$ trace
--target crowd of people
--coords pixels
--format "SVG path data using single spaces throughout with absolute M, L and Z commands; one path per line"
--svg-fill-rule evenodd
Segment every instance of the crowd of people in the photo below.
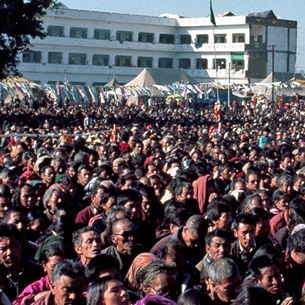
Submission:
M 250 100 L 241 106 L 235 101 L 225 109 L 220 103 L 205 109 L 184 105 L 166 106 L 154 101 L 146 105 L 72 105 L 68 103 L 55 103 L 46 98 L 32 100 L 13 98 L 11 103 L 1 103 L 0 196 L 0 272 L 1 303 L 17 305 L 102 305 L 156 304 L 177 305 L 282 305 L 301 304 L 305 299 L 305 131 L 303 104 L 296 102 L 291 104 L 263 103 Z

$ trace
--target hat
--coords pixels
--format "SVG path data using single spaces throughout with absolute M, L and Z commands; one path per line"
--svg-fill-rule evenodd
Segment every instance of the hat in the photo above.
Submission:
M 65 240 L 64 237 L 56 235 L 52 235 L 47 238 L 42 242 L 35 255 L 34 258 L 36 261 L 40 262 L 42 257 L 41 256 L 42 252 L 46 249 L 53 243 L 57 243 L 58 241 Z

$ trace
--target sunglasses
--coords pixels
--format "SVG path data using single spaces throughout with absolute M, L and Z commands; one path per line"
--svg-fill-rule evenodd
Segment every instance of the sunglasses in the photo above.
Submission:
M 120 234 L 111 234 L 114 235 L 121 236 L 125 239 L 128 240 L 126 239 L 130 239 L 130 237 L 134 237 L 133 238 L 137 236 L 137 232 L 135 231 L 126 231 Z

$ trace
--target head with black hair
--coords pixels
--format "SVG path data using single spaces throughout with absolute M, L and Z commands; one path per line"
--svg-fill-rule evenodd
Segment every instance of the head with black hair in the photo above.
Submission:
M 266 289 L 260 286 L 250 285 L 252 286 L 247 286 L 245 285 L 242 289 L 238 295 L 236 299 L 232 304 L 233 305 L 272 305 L 271 299 L 269 294 Z
M 281 268 L 277 260 L 273 260 L 268 256 L 258 256 L 260 257 L 253 258 L 249 265 L 249 269 L 257 284 L 258 284 L 265 288 L 271 296 L 275 295 L 279 295 L 281 293 L 282 285 L 282 279 L 280 270 Z
M 21 267 L 22 254 L 23 244 L 23 239 L 20 233 L 14 225 L 4 223 L 0 223 L 0 245 L 2 250 L 0 257 L 0 263 L 14 275 L 15 275 L 20 271 Z
M 257 220 L 255 216 L 250 213 L 244 212 L 236 215 L 232 225 L 234 235 L 238 240 L 240 244 L 246 251 L 250 251 L 254 243 L 255 239 L 255 232 Z
M 205 244 L 206 244 L 205 248 L 207 253 L 208 253 L 212 260 L 229 256 L 231 245 L 231 235 L 228 231 L 221 229 L 218 229 L 208 232 L 205 238 Z
M 85 273 L 88 283 L 91 283 L 94 279 L 110 276 L 116 278 L 121 279 L 121 276 L 119 270 L 120 267 L 119 262 L 116 257 L 106 254 L 99 254 L 90 260 L 85 269 Z
M 180 295 L 177 301 L 177 305 L 213 305 L 214 303 L 210 297 L 209 296 L 209 295 L 198 289 L 191 288 L 191 289 L 186 290 L 185 292 Z
M 299 265 L 304 266 L 305 262 L 305 229 L 301 229 L 295 233 L 290 236 L 288 242 L 288 246 L 292 259 Z
M 101 305 L 99 304 L 108 305 L 115 305 L 113 304 L 120 305 L 129 304 L 129 295 L 121 281 L 118 280 L 118 279 L 108 276 L 106 277 L 98 278 L 94 280 L 91 284 L 88 289 L 87 296 L 87 305 Z
M 131 189 L 127 189 L 120 192 L 117 198 L 117 205 L 127 207 L 130 211 L 132 220 L 137 219 L 140 217 L 141 206 L 142 200 L 142 195 L 138 191 Z
M 232 217 L 231 210 L 228 204 L 224 203 L 220 201 L 213 201 L 208 205 L 207 210 L 207 219 L 209 223 L 213 228 L 214 229 L 222 228 L 228 230 L 231 228 L 232 221 Z
M 255 236 L 260 236 L 265 238 L 269 238 L 268 237 L 270 230 L 270 222 L 269 224 L 270 218 L 270 214 L 264 209 L 260 207 L 253 207 L 249 212 L 255 216 L 257 217 L 256 230 Z

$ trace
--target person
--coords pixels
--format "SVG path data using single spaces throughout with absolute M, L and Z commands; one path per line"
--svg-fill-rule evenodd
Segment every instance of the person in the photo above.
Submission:
M 230 230 L 233 219 L 232 221 L 232 216 L 231 209 L 228 204 L 222 202 L 214 201 L 213 201 L 208 205 L 207 210 L 207 219 L 209 224 L 213 231 L 214 230 L 219 229 Z
M 269 135 L 270 131 L 271 131 L 269 127 L 264 127 L 263 129 L 263 133 L 261 137 L 260 138 L 259 143 L 259 147 L 263 149 L 264 148 L 266 148 L 272 145 L 272 139 Z
M 110 235 L 110 238 L 112 245 L 102 250 L 102 253 L 114 256 L 119 260 L 121 276 L 124 278 L 133 260 L 139 253 L 143 252 L 141 246 L 137 242 L 137 234 L 136 229 L 133 223 L 128 219 L 124 218 L 122 219 L 115 220 L 112 224 Z
M 14 225 L 5 224 L 0 222 L 0 277 L 3 281 L 3 290 L 11 302 L 16 299 L 16 298 L 26 286 L 37 280 L 43 276 L 43 273 L 41 267 L 29 262 L 25 261 L 22 253 L 23 247 L 23 240 L 20 233 Z
M 79 256 L 79 260 L 84 267 L 88 264 L 91 259 L 101 253 L 101 239 L 99 233 L 92 228 L 87 226 L 77 230 L 73 233 L 72 239 L 74 246 L 75 251 L 78 255 Z
M 183 254 L 184 258 L 194 264 L 198 263 L 202 257 L 204 252 L 203 241 L 207 231 L 207 223 L 201 215 L 192 215 L 187 221 L 186 225 L 181 227 L 175 231 L 175 233 L 164 238 L 157 242 L 149 252 L 156 255 L 158 251 L 162 243 L 163 243 L 170 239 L 173 239 L 178 241 L 181 247 L 181 251 Z
M 130 298 L 123 284 L 117 279 L 110 277 L 104 277 L 100 278 L 94 280 L 89 287 L 87 293 L 87 305 L 101 305 L 99 304 L 108 305 L 130 305 Z
M 116 200 L 117 198 L 116 194 L 116 190 L 113 186 L 109 188 L 105 188 L 100 197 L 102 209 L 104 209 L 99 214 L 90 218 L 88 225 L 96 230 L 101 233 L 105 230 L 107 225 L 106 221 L 108 214 L 113 208 L 116 204 Z
M 41 179 L 42 181 L 46 186 L 48 189 L 54 183 L 56 176 L 55 170 L 54 167 L 50 166 L 46 166 L 41 169 Z
M 214 304 L 210 297 L 205 293 L 202 290 L 192 288 L 185 291 L 185 292 L 180 295 L 177 301 L 177 305 L 212 305 Z
M 295 296 L 297 300 L 304 299 L 304 294 L 303 289 L 305 281 L 305 230 L 304 228 L 297 231 L 297 229 L 291 234 L 288 240 L 288 248 L 285 252 L 285 256 L 283 272 L 284 277 L 286 286 Z
M 82 267 L 80 263 L 74 261 L 74 260 L 67 259 L 59 262 L 55 267 L 52 276 L 52 287 L 51 291 L 45 294 L 40 298 L 36 301 L 31 304 L 36 305 L 63 305 L 67 304 L 76 305 L 85 305 L 85 299 L 83 295 L 84 289 L 85 288 L 84 284 L 84 272 Z
M 146 266 L 138 273 L 137 278 L 137 284 L 138 292 L 141 298 L 143 298 L 147 295 L 157 295 L 165 297 L 175 301 L 178 295 L 178 290 L 176 284 L 176 278 L 174 268 L 161 261 L 156 260 L 150 263 Z
M 153 261 L 157 260 L 157 258 L 154 254 L 144 252 L 135 257 L 126 275 L 125 280 L 130 288 L 133 290 L 137 289 L 136 288 L 136 278 L 138 273 L 148 264 Z
M 242 288 L 234 302 L 233 301 L 232 305 L 272 305 L 269 294 L 268 293 L 263 287 L 255 285 L 250 285 L 252 286 L 246 286 L 242 287 Z
M 174 266 L 176 271 L 176 275 L 177 289 L 179 290 L 179 294 L 190 288 L 194 288 L 195 286 L 199 285 L 200 281 L 200 272 L 196 269 L 194 265 L 185 259 L 181 252 L 181 246 L 177 240 L 170 239 L 161 245 L 160 249 L 159 249 L 157 257 L 165 262 L 170 265 Z
M 91 202 L 89 206 L 80 211 L 77 215 L 74 222 L 82 224 L 86 226 L 89 224 L 90 219 L 99 214 L 103 212 L 103 205 L 102 198 L 103 194 L 106 190 L 106 187 L 102 186 L 103 185 L 98 185 L 91 190 L 91 194 L 90 199 L 91 197 Z
M 276 259 L 274 260 L 267 256 L 263 255 L 255 258 L 252 260 L 249 266 L 250 271 L 257 284 L 265 288 L 269 294 L 271 302 L 271 304 L 277 304 L 284 303 L 288 305 L 293 303 L 293 298 L 288 291 L 284 291 L 282 276 L 280 271 L 281 267 Z
M 238 264 L 240 273 L 243 278 L 248 270 L 248 265 L 256 251 L 263 245 L 264 241 L 259 236 L 255 236 L 257 218 L 250 213 L 243 212 L 238 214 L 235 218 L 232 225 L 234 235 L 237 240 L 231 244 L 231 252 L 230 254 L 233 260 Z
M 85 268 L 85 272 L 86 278 L 89 284 L 93 282 L 94 279 L 110 276 L 121 280 L 121 275 L 119 269 L 119 261 L 113 256 L 105 254 L 99 254 L 91 259 Z
M 219 258 L 212 262 L 208 269 L 208 274 L 210 282 L 212 287 L 212 291 L 210 295 L 215 305 L 219 305 L 230 304 L 234 301 L 237 296 L 239 288 L 241 283 L 241 279 L 238 268 L 235 262 L 228 258 Z
M 208 232 L 205 238 L 205 246 L 206 254 L 203 258 L 196 266 L 196 268 L 200 271 L 201 275 L 208 267 L 213 261 L 219 258 L 229 257 L 231 248 L 231 234 L 223 229 L 217 229 L 210 232 Z
M 249 170 L 246 175 L 246 193 L 249 195 L 253 194 L 259 187 L 260 179 L 259 174 L 258 176 L 257 172 Z
M 69 241 L 61 237 L 51 236 L 44 241 L 41 246 L 37 253 L 36 257 L 46 273 L 46 275 L 39 280 L 32 283 L 26 287 L 13 303 L 13 305 L 25 305 L 30 304 L 35 301 L 39 299 L 44 293 L 51 290 L 52 286 L 51 281 L 54 268 L 59 261 L 69 258 L 73 258 L 73 247 L 69 245 Z

